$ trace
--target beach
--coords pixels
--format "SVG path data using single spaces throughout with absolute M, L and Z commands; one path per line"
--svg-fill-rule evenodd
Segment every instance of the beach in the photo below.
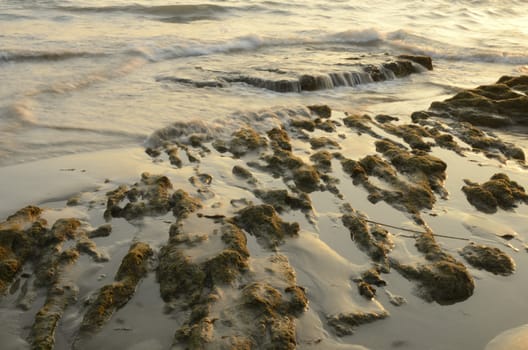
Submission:
M 77 1 L 7 1 L 1 5 L 0 77 L 9 82 L 0 89 L 0 198 L 0 308 L 1 342 L 6 349 L 378 349 L 523 349 L 526 336 L 528 234 L 525 229 L 528 175 L 525 162 L 528 57 L 524 53 L 528 38 L 524 3 L 460 2 L 450 8 L 441 0 L 416 9 L 411 1 L 394 4 L 375 0 L 371 10 L 350 2 L 237 2 L 186 3 L 105 1 L 89 2 Z

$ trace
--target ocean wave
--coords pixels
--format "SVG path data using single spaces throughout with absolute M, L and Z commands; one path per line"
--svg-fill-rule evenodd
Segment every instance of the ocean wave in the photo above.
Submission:
M 36 62 L 59 61 L 80 58 L 89 58 L 102 57 L 108 55 L 104 53 L 91 52 L 73 51 L 0 51 L 0 63 L 5 62 Z
M 265 132 L 275 127 L 280 128 L 294 116 L 300 116 L 309 117 L 311 113 L 307 107 L 299 106 L 288 108 L 279 106 L 277 107 L 256 111 L 243 111 L 234 113 L 226 117 L 207 121 L 201 120 L 179 121 L 155 131 L 149 136 L 145 142 L 145 147 L 156 148 L 160 147 L 168 142 L 186 144 L 190 144 L 190 139 L 194 136 L 200 136 L 203 140 L 210 141 L 214 139 L 221 139 L 228 140 L 232 133 L 243 127 L 249 126 L 258 132 Z
M 149 6 L 136 4 L 126 5 L 104 6 L 87 6 L 83 7 L 73 6 L 60 6 L 56 9 L 67 12 L 84 13 L 93 13 L 97 14 L 106 13 L 125 13 L 148 16 L 153 16 L 164 22 L 173 22 L 177 23 L 204 20 L 217 20 L 228 14 L 238 12 L 244 12 L 267 11 L 267 9 L 258 5 L 232 6 L 209 4 L 179 4 L 167 5 Z
M 315 35 L 293 35 L 289 37 L 264 37 L 257 35 L 249 35 L 238 37 L 219 43 L 209 43 L 191 42 L 183 43 L 161 47 L 153 47 L 147 43 L 142 47 L 137 47 L 131 51 L 141 55 L 151 61 L 160 61 L 185 57 L 200 56 L 212 54 L 254 51 L 262 48 L 291 46 L 302 45 L 324 45 L 333 43 L 340 44 L 371 45 L 381 41 L 384 37 L 380 32 L 374 29 L 366 29 L 364 30 L 352 30 L 335 33 Z
M 391 32 L 384 35 L 384 41 L 393 48 L 399 51 L 407 52 L 418 55 L 425 55 L 430 56 L 434 59 L 441 59 L 453 61 L 492 63 L 497 63 L 521 65 L 528 63 L 528 55 L 524 53 L 511 51 L 499 50 L 482 47 L 467 47 L 435 40 L 403 30 Z

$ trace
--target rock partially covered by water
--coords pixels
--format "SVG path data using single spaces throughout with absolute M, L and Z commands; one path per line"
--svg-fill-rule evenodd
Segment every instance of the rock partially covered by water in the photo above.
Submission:
M 243 128 L 235 132 L 232 136 L 232 138 L 229 144 L 229 150 L 234 156 L 239 157 L 251 151 L 256 150 L 267 145 L 266 139 L 260 135 L 254 130 L 248 127 L 249 128 Z
M 377 320 L 383 319 L 389 316 L 387 312 L 383 311 L 384 312 L 375 312 L 367 313 L 361 312 L 341 314 L 327 316 L 328 324 L 332 327 L 334 331 L 337 336 L 341 337 L 353 334 L 355 329 L 359 326 L 364 324 L 371 323 Z
M 282 243 L 287 236 L 293 237 L 298 235 L 299 229 L 299 223 L 289 223 L 282 221 L 273 206 L 265 204 L 263 205 L 259 205 L 249 206 L 239 211 L 237 215 L 234 219 L 234 222 L 248 232 L 256 237 L 260 244 L 271 249 L 275 248 Z
M 495 213 L 498 208 L 509 210 L 516 207 L 516 203 L 521 202 L 528 203 L 528 196 L 523 187 L 516 182 L 509 179 L 507 175 L 502 173 L 498 173 L 493 175 L 490 180 L 482 184 L 475 183 L 465 179 L 466 186 L 462 186 L 462 190 L 466 195 L 467 200 L 480 211 L 487 213 Z
M 432 112 L 441 117 L 450 117 L 462 121 L 467 121 L 474 125 L 496 128 L 517 124 L 524 125 L 528 125 L 528 119 L 526 116 L 526 110 L 528 110 L 528 97 L 523 89 L 526 89 L 525 81 L 528 80 L 527 76 L 516 77 L 516 78 L 505 76 L 500 79 L 496 84 L 480 86 L 474 89 L 465 90 L 442 102 L 433 102 L 430 108 Z
M 464 265 L 456 261 L 441 260 L 428 264 L 421 264 L 416 266 L 399 264 L 393 266 L 405 277 L 419 282 L 419 292 L 420 296 L 429 301 L 434 301 L 442 305 L 448 305 L 463 301 L 470 297 L 473 293 L 474 289 L 474 282 Z
M 153 255 L 153 251 L 147 243 L 137 242 L 130 247 L 128 252 L 123 259 L 115 277 L 115 282 L 101 288 L 96 298 L 90 306 L 83 319 L 81 326 L 81 331 L 95 331 L 102 327 L 110 318 L 117 309 L 125 305 L 132 297 L 140 280 L 145 276 L 148 270 L 148 260 Z
M 471 243 L 464 247 L 460 253 L 469 264 L 476 268 L 485 270 L 494 274 L 507 276 L 513 273 L 515 269 L 515 264 L 512 258 L 498 248 Z
M 433 70 L 432 58 L 430 56 L 420 55 L 399 55 L 398 58 L 406 60 L 409 60 L 419 64 L 429 70 Z

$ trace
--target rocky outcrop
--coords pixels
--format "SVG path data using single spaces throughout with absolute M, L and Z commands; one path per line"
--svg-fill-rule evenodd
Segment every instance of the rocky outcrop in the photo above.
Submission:
M 518 202 L 528 203 L 528 196 L 523 187 L 516 182 L 509 179 L 508 175 L 501 173 L 497 173 L 490 178 L 490 180 L 482 184 L 475 183 L 465 179 L 466 185 L 461 188 L 465 194 L 468 201 L 479 210 L 486 213 L 491 214 L 496 212 L 498 208 L 505 210 L 510 210 L 516 207 Z

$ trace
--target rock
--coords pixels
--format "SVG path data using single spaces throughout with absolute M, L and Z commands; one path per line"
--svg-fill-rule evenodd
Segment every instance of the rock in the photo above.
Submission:
M 292 176 L 296 186 L 301 191 L 309 193 L 320 189 L 319 185 L 320 179 L 319 174 L 316 169 L 312 166 L 308 165 L 304 165 L 299 167 L 293 171 Z
M 267 134 L 271 141 L 271 146 L 274 150 L 275 149 L 279 148 L 283 150 L 290 151 L 292 150 L 292 148 L 288 134 L 284 129 L 274 128 L 269 131 L 268 132 Z
M 480 211 L 491 214 L 496 212 L 498 207 L 505 210 L 509 210 L 516 207 L 516 203 L 520 201 L 527 203 L 528 201 L 528 196 L 525 191 L 524 188 L 514 181 L 511 181 L 507 175 L 502 173 L 497 173 L 490 178 L 490 180 L 480 185 L 465 179 L 466 185 L 462 187 L 462 190 L 466 195 L 467 200 Z
M 322 150 L 315 153 L 310 156 L 310 160 L 315 163 L 317 169 L 323 173 L 327 173 L 331 171 L 331 167 L 332 163 L 333 155 L 329 152 L 325 150 Z
M 47 350 L 51 350 L 55 348 L 55 333 L 66 308 L 75 302 L 79 291 L 75 285 L 68 283 L 61 283 L 63 284 L 58 284 L 51 288 L 44 305 L 35 315 L 35 320 L 31 328 L 30 338 L 32 346 L 31 349 Z
M 412 61 L 419 64 L 429 70 L 433 70 L 433 66 L 431 57 L 429 56 L 415 55 L 399 55 L 398 58 Z
M 370 300 L 374 298 L 376 294 L 376 289 L 366 282 L 364 281 L 359 281 L 357 284 L 359 294 Z
M 263 190 L 255 190 L 254 192 L 256 196 L 264 202 L 273 206 L 277 212 L 281 212 L 288 209 L 300 210 L 307 211 L 312 210 L 312 207 L 310 199 L 305 193 L 302 193 L 298 196 L 293 196 L 289 194 L 287 190 L 271 190 L 267 191 Z
M 140 280 L 147 274 L 149 258 L 154 254 L 152 250 L 147 243 L 137 242 L 130 247 L 128 252 L 123 259 L 115 277 L 115 282 L 111 284 L 103 286 L 100 290 L 95 300 L 90 305 L 84 316 L 80 329 L 83 332 L 93 332 L 99 330 L 111 317 L 116 310 L 126 304 L 132 297 Z
M 266 139 L 261 136 L 254 130 L 248 127 L 247 128 L 243 128 L 234 133 L 230 142 L 229 143 L 229 151 L 236 157 L 240 157 L 247 153 L 258 149 L 267 145 Z
M 337 142 L 329 138 L 325 137 L 316 137 L 310 139 L 310 142 L 312 149 L 328 148 L 333 149 L 339 149 L 341 148 Z
M 327 316 L 327 320 L 328 324 L 332 327 L 336 335 L 340 337 L 353 334 L 355 329 L 356 328 L 361 325 L 371 323 L 378 320 L 383 319 L 389 316 L 387 312 L 383 311 L 384 312 L 374 312 L 368 313 L 360 312 L 344 314 L 345 313 L 339 313 L 341 314 Z
M 350 205 L 345 205 L 343 209 L 345 213 L 341 218 L 344 226 L 349 230 L 352 239 L 356 244 L 360 250 L 364 251 L 372 260 L 388 266 L 387 255 L 392 248 L 393 244 L 386 231 L 384 236 L 373 234 L 375 230 L 384 230 L 372 224 L 372 230 L 369 226 L 362 215 L 350 207 Z
M 106 237 L 110 235 L 112 231 L 112 226 L 109 224 L 103 224 L 94 230 L 89 233 L 88 232 L 88 237 L 91 238 Z
M 147 215 L 162 215 L 169 211 L 171 207 L 170 200 L 170 191 L 172 188 L 172 184 L 166 176 L 158 175 L 152 175 L 144 172 L 141 176 L 141 182 L 133 185 L 129 190 L 127 186 L 120 186 L 115 190 L 107 193 L 107 208 L 104 215 L 108 219 L 111 217 L 123 217 L 128 220 L 132 220 L 140 218 Z M 118 204 L 126 198 L 130 200 L 122 209 Z
M 309 105 L 311 106 L 307 106 L 309 110 L 317 115 L 322 118 L 330 118 L 332 110 L 331 109 L 328 105 Z
M 483 269 L 496 275 L 501 275 L 505 276 L 510 275 L 515 271 L 515 264 L 513 259 L 501 250 L 497 248 L 474 244 L 475 243 L 470 243 L 462 249 L 460 253 L 469 264 L 478 269 Z
M 382 124 L 388 123 L 394 121 L 398 121 L 399 119 L 399 118 L 388 115 L 380 114 L 374 117 L 376 121 Z
M 392 266 L 408 279 L 415 280 L 420 283 L 420 296 L 429 301 L 434 301 L 441 305 L 448 305 L 463 301 L 467 299 L 473 294 L 474 288 L 474 282 L 464 265 L 454 261 L 440 260 L 429 264 L 413 266 L 409 265 L 393 264 Z
M 526 125 L 528 122 L 525 111 L 528 107 L 528 98 L 524 93 L 519 93 L 524 87 L 523 83 L 527 78 L 524 76 L 518 78 L 506 77 L 501 78 L 497 83 L 489 85 L 480 86 L 474 89 L 465 90 L 442 102 L 433 102 L 429 110 L 439 117 L 449 117 L 461 121 L 469 122 L 474 125 L 496 128 L 506 127 L 515 124 Z M 513 87 L 521 87 L 521 90 L 511 88 Z
M 312 132 L 313 131 L 315 130 L 315 123 L 313 120 L 306 118 L 303 118 L 299 119 L 294 119 L 290 120 L 290 126 Z
M 267 248 L 273 249 L 282 243 L 287 236 L 294 237 L 298 235 L 299 229 L 299 223 L 287 223 L 282 221 L 273 207 L 273 206 L 264 204 L 266 205 L 257 205 L 249 206 L 239 211 L 237 215 L 234 219 L 234 222 L 249 233 L 257 238 L 258 242 Z
M 185 219 L 188 215 L 201 208 L 202 206 L 199 200 L 190 196 L 188 193 L 183 190 L 179 189 L 172 194 L 170 201 L 172 208 L 173 213 L 175 217 L 179 220 Z

